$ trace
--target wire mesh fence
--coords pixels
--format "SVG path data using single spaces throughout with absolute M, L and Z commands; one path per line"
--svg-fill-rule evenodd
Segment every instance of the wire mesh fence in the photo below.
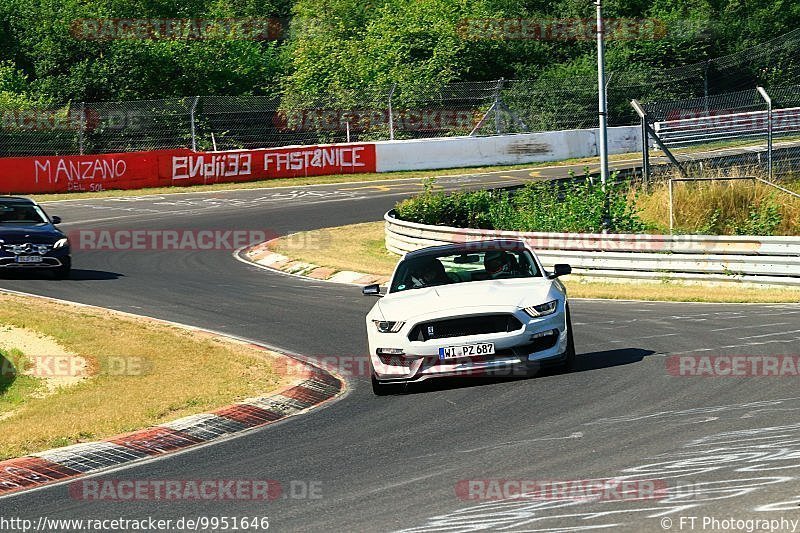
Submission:
M 651 156 L 662 156 L 669 152 L 679 161 L 680 170 L 674 164 L 653 168 L 655 174 L 674 174 L 677 170 L 694 177 L 737 176 L 752 175 L 780 177 L 796 173 L 800 167 L 800 84 L 768 88 L 757 88 L 701 98 L 643 103 L 647 121 L 651 124 L 654 136 L 648 146 Z
M 542 76 L 536 79 L 457 82 L 436 86 L 369 85 L 322 95 L 302 95 L 289 92 L 273 96 L 195 96 L 159 100 L 73 103 L 57 109 L 1 109 L 0 156 L 83 154 L 175 148 L 214 150 L 467 135 L 486 135 L 597 127 L 597 80 L 594 75 L 563 77 Z M 762 84 L 772 93 L 775 109 L 800 107 L 797 85 L 800 81 L 800 28 L 746 50 L 712 60 L 669 69 L 633 64 L 622 70 L 607 73 L 608 124 L 612 126 L 636 124 L 640 120 L 628 103 L 634 98 L 646 103 L 653 122 L 766 111 L 765 103 L 752 88 Z M 738 129 L 742 124 L 718 124 L 714 127 Z M 751 139 L 760 138 L 764 132 L 752 130 Z M 778 135 L 789 135 L 795 131 L 789 126 Z

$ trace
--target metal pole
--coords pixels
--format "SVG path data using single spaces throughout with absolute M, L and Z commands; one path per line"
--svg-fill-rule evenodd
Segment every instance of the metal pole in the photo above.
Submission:
M 78 135 L 79 153 L 80 155 L 84 155 L 84 130 L 86 121 L 86 117 L 85 102 L 81 102 L 80 107 L 80 118 Z
M 346 122 L 346 142 L 349 143 L 350 143 L 350 121 L 349 116 Z
M 199 101 L 199 96 L 195 96 L 193 103 L 190 110 L 190 117 L 191 137 L 192 151 L 196 151 L 196 130 L 195 113 L 197 105 Z
M 674 222 L 673 199 L 673 180 L 669 179 L 668 189 L 669 193 L 669 212 L 670 230 L 670 234 L 673 234 L 674 226 Z
M 764 88 L 759 86 L 757 90 L 762 97 L 766 102 L 768 107 L 767 114 L 767 142 L 768 174 L 768 179 L 771 181 L 773 177 L 773 163 L 772 156 L 773 148 L 772 150 L 773 140 L 772 141 L 773 134 L 772 105 L 772 100 Z
M 601 179 L 601 183 L 605 186 L 609 176 L 608 161 L 607 122 L 607 105 L 605 93 L 606 84 L 605 79 L 604 52 L 604 29 L 602 11 L 602 0 L 596 0 L 597 28 L 597 43 L 598 85 L 598 103 L 599 133 L 600 139 L 599 143 Z
M 495 90 L 494 113 L 496 133 L 499 135 L 501 133 L 501 129 L 500 102 L 500 92 L 503 86 L 505 79 L 501 77 Z
M 390 140 L 394 140 L 394 132 L 393 111 L 392 102 L 393 94 L 396 88 L 396 82 L 391 88 L 388 97 L 388 107 L 390 135 Z
M 649 129 L 647 121 L 647 115 L 642 105 L 636 99 L 632 99 L 631 104 L 635 111 L 640 116 L 641 122 L 642 134 L 642 172 L 644 185 L 646 190 L 648 184 L 650 175 L 649 152 Z
M 772 180 L 772 102 L 771 98 L 763 87 L 758 86 L 756 89 L 768 105 L 767 116 L 767 142 L 768 174 L 768 179 Z
M 642 122 L 642 171 L 643 183 L 646 191 L 648 186 L 650 175 L 649 150 L 649 144 L 648 131 L 646 121 L 648 119 L 644 116 L 641 118 Z
M 674 156 L 670 150 L 666 147 L 659 137 L 646 120 L 644 120 L 643 125 L 649 136 L 653 138 L 654 141 L 667 157 L 672 164 L 676 166 L 683 177 L 688 179 L 688 175 L 686 171 L 680 163 Z M 646 118 L 646 114 L 640 103 L 635 99 L 630 102 L 632 106 L 641 118 Z
M 481 119 L 475 126 L 470 133 L 469 136 L 474 136 L 477 131 L 482 127 L 488 118 L 489 114 L 494 110 L 497 105 L 497 102 L 494 102 L 487 111 Z

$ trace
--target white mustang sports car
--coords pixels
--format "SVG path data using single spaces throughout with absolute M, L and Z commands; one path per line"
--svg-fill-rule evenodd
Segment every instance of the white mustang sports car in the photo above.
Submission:
M 373 389 L 376 394 L 385 394 L 392 385 L 419 381 L 434 377 L 497 373 L 501 369 L 520 369 L 529 374 L 548 364 L 570 368 L 576 360 L 566 290 L 557 277 L 571 273 L 571 266 L 564 264 L 555 265 L 553 273 L 546 272 L 534 252 L 521 241 L 497 240 L 425 248 L 406 254 L 396 266 L 387 294 L 377 302 L 366 317 Z M 379 285 L 363 287 L 363 294 L 381 296 Z

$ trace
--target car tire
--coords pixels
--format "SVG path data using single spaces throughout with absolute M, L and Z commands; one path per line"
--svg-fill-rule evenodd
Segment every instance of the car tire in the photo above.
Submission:
M 565 359 L 561 366 L 562 371 L 566 372 L 570 372 L 574 370 L 577 362 L 577 358 L 573 336 L 573 330 L 569 308 L 567 305 L 566 310 L 567 340 L 567 347 L 565 353 Z
M 62 260 L 62 265 L 54 269 L 53 272 L 54 278 L 61 280 L 69 278 L 71 271 L 71 259 L 68 257 Z

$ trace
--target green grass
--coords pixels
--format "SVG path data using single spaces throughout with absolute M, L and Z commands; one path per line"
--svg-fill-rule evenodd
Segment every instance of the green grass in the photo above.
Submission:
M 48 337 L 68 352 L 83 357 L 93 371 L 89 377 L 75 384 L 37 396 L 40 383 L 19 375 L 13 380 L 4 380 L 5 390 L 0 390 L 0 412 L 11 412 L 10 416 L 0 420 L 0 459 L 19 456 L 44 449 L 107 437 L 173 420 L 182 416 L 209 411 L 248 397 L 266 394 L 287 384 L 290 379 L 277 369 L 282 356 L 241 343 L 203 333 L 190 331 L 144 319 L 137 319 L 100 309 L 82 308 L 35 298 L 0 294 L 0 323 L 30 330 Z M 122 371 L 109 371 L 120 368 L 119 361 L 133 362 Z
M 0 350 L 0 415 L 11 412 L 39 393 L 44 385 L 42 379 L 22 374 L 31 361 L 19 350 L 13 349 L 8 351 Z

